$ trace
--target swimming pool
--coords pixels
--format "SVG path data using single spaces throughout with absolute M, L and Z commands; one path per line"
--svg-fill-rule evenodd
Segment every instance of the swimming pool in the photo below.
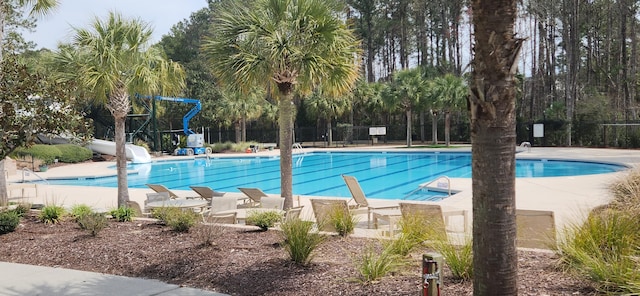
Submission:
M 416 189 L 419 185 L 444 175 L 453 178 L 471 178 L 471 153 L 458 152 L 315 152 L 293 156 L 293 195 L 350 197 L 350 193 L 341 177 L 342 173 L 356 177 L 369 198 L 400 199 Z M 229 192 L 238 192 L 237 187 L 257 187 L 268 193 L 280 193 L 279 157 L 223 157 L 207 159 L 199 158 L 192 160 L 163 161 L 130 166 L 140 173 L 128 175 L 128 184 L 130 188 L 147 188 L 144 184 L 151 183 L 163 184 L 170 189 L 183 190 L 190 190 L 189 186 L 208 186 L 218 191 Z M 577 161 L 543 160 L 538 159 L 526 160 L 518 159 L 516 165 L 516 177 L 543 177 L 566 176 L 610 173 L 626 169 L 623 165 Z M 113 187 L 117 187 L 116 176 L 110 177 L 57 180 L 49 180 L 49 184 Z M 442 196 L 437 192 L 421 192 L 424 198 L 434 195 Z

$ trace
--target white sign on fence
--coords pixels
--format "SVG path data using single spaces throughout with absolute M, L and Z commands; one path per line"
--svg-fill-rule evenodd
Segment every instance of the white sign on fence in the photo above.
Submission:
M 375 136 L 386 135 L 386 127 L 370 127 L 369 130 L 369 135 L 371 136 Z
M 533 124 L 533 136 L 537 138 L 545 137 L 544 136 L 544 124 Z

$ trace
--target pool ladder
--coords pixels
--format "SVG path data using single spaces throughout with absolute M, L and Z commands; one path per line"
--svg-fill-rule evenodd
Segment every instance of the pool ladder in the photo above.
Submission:
M 451 181 L 449 177 L 442 175 L 426 183 L 420 184 L 417 189 L 413 190 L 408 194 L 403 197 L 403 200 L 412 199 L 411 196 L 421 191 L 430 189 L 434 189 L 437 191 L 447 192 L 446 196 L 443 195 L 431 196 L 422 200 L 426 200 L 433 201 L 437 200 L 441 200 L 447 197 L 451 196 Z M 429 186 L 434 183 L 437 186 Z M 412 200 L 417 200 L 416 198 Z

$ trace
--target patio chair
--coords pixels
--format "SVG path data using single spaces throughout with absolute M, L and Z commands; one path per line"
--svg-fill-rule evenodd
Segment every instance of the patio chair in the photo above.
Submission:
M 158 193 L 163 192 L 167 192 L 169 195 L 171 199 L 181 198 L 180 196 L 173 192 L 163 185 L 161 184 L 144 184 L 147 186 L 151 189 Z M 188 198 L 198 198 L 196 197 L 185 197 Z
M 205 222 L 207 222 L 207 216 L 218 214 L 224 211 L 223 215 L 224 214 L 235 213 L 237 212 L 231 212 L 237 210 L 237 198 L 233 197 L 222 196 L 211 199 L 210 207 L 206 210 L 201 213 Z
M 205 186 L 190 186 L 190 188 L 194 191 L 202 198 L 210 201 L 213 197 L 219 197 L 224 195 L 224 193 L 220 192 L 218 192 L 209 187 Z
M 143 212 L 139 204 L 135 201 L 127 201 L 126 203 L 129 208 L 133 209 L 135 218 L 136 217 L 151 217 L 152 213 L 150 212 Z
M 284 205 L 284 198 L 280 197 L 263 196 L 260 200 L 260 206 L 261 208 L 274 209 L 282 210 Z
M 392 209 L 396 209 L 400 208 L 396 205 L 378 206 L 371 206 L 368 201 L 359 183 L 355 177 L 346 175 L 342 175 L 343 178 L 352 196 L 352 200 L 356 203 L 349 205 L 350 209 L 367 209 L 367 217 L 368 227 L 370 227 L 371 222 L 371 218 L 372 212 L 376 210 Z
M 555 249 L 557 246 L 554 212 L 552 211 L 538 210 L 528 210 L 516 209 L 517 241 L 517 246 L 524 248 L 549 249 Z
M 315 216 L 317 225 L 319 230 L 331 232 L 337 232 L 335 226 L 331 223 L 331 215 L 338 211 L 344 211 L 341 213 L 345 215 L 350 215 L 347 200 L 339 199 L 311 199 L 312 208 Z
M 237 224 L 237 214 L 238 213 L 234 212 L 233 213 L 229 213 L 221 214 L 211 213 L 207 215 L 203 216 L 204 222 L 206 223 L 227 224 Z
M 289 221 L 293 219 L 297 219 L 299 218 L 303 208 L 303 206 L 299 206 L 301 207 L 294 207 L 287 210 L 283 219 L 283 221 Z
M 216 191 L 209 187 L 205 186 L 190 186 L 191 189 L 200 195 L 200 197 L 209 201 L 211 201 L 212 198 L 216 197 L 220 197 L 225 195 L 225 193 Z M 246 196 L 238 196 L 235 198 L 239 201 L 247 202 L 250 199 Z
M 147 193 L 146 196 L 147 197 L 145 201 L 144 200 L 145 211 L 147 212 L 151 212 L 147 208 L 147 204 L 153 202 L 171 200 L 170 196 L 168 192 L 154 192 L 152 193 Z
M 262 197 L 268 197 L 268 195 L 258 188 L 238 188 L 241 192 L 247 196 L 251 201 L 249 206 L 255 207 L 259 205 Z
M 377 211 L 373 213 L 374 228 L 378 228 L 378 220 L 384 220 L 389 222 L 389 235 L 393 235 L 397 227 L 397 223 L 402 219 L 407 219 L 407 222 L 419 220 L 417 221 L 424 224 L 429 228 L 433 229 L 433 234 L 441 236 L 449 232 L 468 233 L 468 212 L 464 210 L 449 211 L 443 212 L 440 205 L 420 203 L 399 203 L 400 210 L 389 210 Z M 460 216 L 462 219 L 462 232 L 457 228 L 452 227 L 451 219 Z

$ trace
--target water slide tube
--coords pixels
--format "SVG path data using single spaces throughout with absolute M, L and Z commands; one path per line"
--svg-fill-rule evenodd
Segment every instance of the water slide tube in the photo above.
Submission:
M 132 161 L 134 163 L 151 163 L 151 157 L 147 150 L 143 147 L 131 144 L 126 144 L 125 147 L 126 155 L 127 159 Z M 103 154 L 116 155 L 116 146 L 115 142 L 111 141 L 102 140 L 94 139 L 88 147 L 90 149 L 95 152 Z

